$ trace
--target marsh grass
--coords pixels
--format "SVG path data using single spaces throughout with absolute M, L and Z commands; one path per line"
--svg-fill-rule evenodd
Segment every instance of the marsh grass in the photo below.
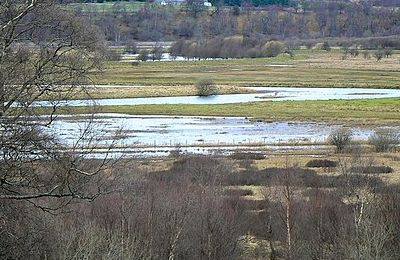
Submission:
M 390 98 L 388 99 L 343 100 L 311 101 L 266 101 L 232 104 L 203 105 L 189 104 L 173 104 L 118 106 L 107 106 L 99 107 L 99 111 L 105 113 L 121 113 L 141 115 L 172 115 L 195 116 L 230 116 L 251 117 L 263 120 L 273 120 L 277 121 L 288 120 L 331 122 L 340 122 L 350 124 L 364 125 L 387 124 L 398 124 L 400 117 L 400 98 Z M 69 110 L 70 113 L 80 113 L 84 112 L 85 108 L 81 107 L 74 107 Z
M 75 99 L 86 99 L 90 97 L 94 99 L 106 99 L 131 98 L 154 97 L 181 96 L 194 96 L 198 95 L 198 89 L 194 86 L 187 86 L 184 85 L 180 86 L 121 86 L 97 87 L 86 89 L 87 93 L 78 92 L 70 98 Z M 234 94 L 251 93 L 256 91 L 248 88 L 241 87 L 235 86 L 224 85 L 214 86 L 216 93 L 221 94 Z
M 181 61 L 159 62 L 144 62 L 135 68 L 128 63 L 118 62 L 110 62 L 104 72 L 93 76 L 100 84 L 130 84 L 154 86 L 163 85 L 167 86 L 194 85 L 199 78 L 212 78 L 217 85 L 251 86 L 278 86 L 301 87 L 345 87 L 400 88 L 400 67 L 399 60 L 400 54 L 396 53 L 390 58 L 377 62 L 372 59 L 366 59 L 359 57 L 341 60 L 342 53 L 337 49 L 330 52 L 313 50 L 297 50 L 293 58 L 286 54 L 282 54 L 276 57 L 268 58 L 254 58 L 223 60 Z

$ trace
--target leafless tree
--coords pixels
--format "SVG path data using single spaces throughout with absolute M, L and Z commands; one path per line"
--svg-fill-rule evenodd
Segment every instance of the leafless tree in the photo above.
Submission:
M 92 147 L 96 139 L 89 124 L 83 128 L 81 134 L 70 147 L 66 147 L 56 136 L 50 127 L 62 104 L 78 93 L 86 93 L 85 85 L 91 83 L 88 73 L 99 68 L 101 57 L 97 51 L 102 48 L 101 39 L 93 28 L 85 24 L 82 20 L 59 8 L 55 1 L 45 0 L 17 0 L 15 1 L 2 1 L 0 8 L 0 177 L 0 200 L 17 200 L 29 202 L 46 210 L 56 209 L 76 198 L 91 200 L 101 193 L 105 183 L 98 179 L 98 174 L 107 162 L 106 158 L 99 163 L 92 160 L 83 160 L 84 147 Z M 44 107 L 39 106 L 37 101 L 48 100 Z M 97 182 L 95 186 L 89 185 L 95 178 Z

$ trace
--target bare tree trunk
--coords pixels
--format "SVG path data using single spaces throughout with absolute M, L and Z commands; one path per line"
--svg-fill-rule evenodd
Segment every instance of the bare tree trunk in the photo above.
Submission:
M 289 185 L 286 185 L 285 187 L 286 205 L 286 222 L 287 240 L 287 258 L 290 259 L 291 259 L 291 248 L 292 244 L 291 231 L 292 228 L 291 223 L 291 193 Z
M 174 239 L 172 243 L 170 252 L 169 253 L 169 257 L 168 259 L 170 260 L 174 260 L 175 258 L 175 254 L 177 247 L 178 242 L 180 238 L 181 233 L 183 229 L 183 226 L 182 223 L 178 230 L 175 236 L 174 235 Z
M 151 199 L 148 216 L 147 231 L 150 237 L 149 240 L 149 259 L 153 259 L 153 223 L 154 205 L 154 201 L 155 199 L 153 194 L 151 194 Z
M 286 234 L 287 258 L 287 259 L 291 259 L 292 257 L 292 217 L 293 219 L 292 212 L 292 191 L 290 179 L 291 177 L 289 173 L 288 158 L 287 156 L 286 159 L 286 171 L 285 173 L 286 177 L 284 190 L 284 194 L 286 202 L 286 215 L 285 213 Z

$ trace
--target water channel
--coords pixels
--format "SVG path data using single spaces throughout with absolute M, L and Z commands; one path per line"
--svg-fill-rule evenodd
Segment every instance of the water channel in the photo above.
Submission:
M 288 101 L 292 100 L 296 101 L 313 100 L 327 100 L 340 99 L 344 100 L 355 99 L 392 98 L 400 97 L 400 89 L 377 89 L 355 88 L 300 88 L 278 87 L 256 87 L 256 93 L 237 94 L 217 95 L 205 97 L 193 96 L 163 97 L 130 98 L 114 99 L 101 99 L 93 101 L 83 100 L 75 100 L 66 102 L 70 106 L 80 106 L 89 105 L 94 103 L 101 106 L 126 105 L 138 105 L 161 104 L 218 104 L 239 103 L 263 101 Z M 48 101 L 36 102 L 36 105 L 43 106 L 49 105 Z
M 132 152 L 153 153 L 164 155 L 179 147 L 183 147 L 186 152 L 208 153 L 222 148 L 228 151 L 246 147 L 250 149 L 261 146 L 290 144 L 319 143 L 324 142 L 332 131 L 343 126 L 338 125 L 308 122 L 261 122 L 241 117 L 195 117 L 173 116 L 139 116 L 119 114 L 97 114 L 93 121 L 96 136 L 101 136 L 99 143 L 104 146 L 109 145 L 119 130 L 118 144 L 122 147 L 128 147 Z M 394 89 L 325 88 L 295 88 L 273 87 L 257 87 L 257 93 L 245 94 L 219 95 L 204 98 L 195 96 L 142 98 L 109 99 L 95 100 L 96 104 L 105 106 L 110 105 L 170 104 L 217 104 L 251 102 L 267 100 L 279 101 L 284 100 L 319 100 L 342 99 L 356 99 L 400 97 L 400 90 Z M 68 144 L 73 143 L 88 120 L 88 115 L 76 115 L 72 116 L 60 116 L 48 131 L 55 133 Z M 368 128 L 351 128 L 355 139 L 365 140 L 372 134 L 374 129 Z M 77 100 L 67 103 L 71 106 L 87 105 L 89 101 Z M 49 105 L 45 101 L 37 105 Z M 397 126 L 395 130 L 400 131 L 400 126 Z
M 138 116 L 119 114 L 99 114 L 93 119 L 94 135 L 100 139 L 99 144 L 106 146 L 111 143 L 118 132 L 117 146 L 156 153 L 167 153 L 179 147 L 187 152 L 207 152 L 218 149 L 229 151 L 244 147 L 251 148 L 272 145 L 299 145 L 325 142 L 331 132 L 341 127 L 341 125 L 333 124 L 302 122 L 262 122 L 240 117 L 218 117 L 158 116 Z M 55 133 L 68 144 L 72 144 L 80 135 L 80 129 L 84 129 L 90 116 L 84 115 L 77 116 L 61 116 L 55 121 L 50 130 Z M 366 140 L 374 131 L 370 128 L 351 128 L 354 138 L 360 140 Z M 400 130 L 400 126 L 396 129 Z

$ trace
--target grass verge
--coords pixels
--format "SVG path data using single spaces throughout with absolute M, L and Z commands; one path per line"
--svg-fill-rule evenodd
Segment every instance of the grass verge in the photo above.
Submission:
M 112 86 L 108 87 L 100 87 L 90 88 L 86 90 L 88 92 L 78 92 L 72 99 L 87 99 L 89 95 L 92 99 L 118 98 L 130 98 L 153 97 L 180 96 L 194 96 L 198 95 L 198 89 L 194 86 L 150 86 L 128 87 L 123 87 Z M 239 87 L 235 86 L 223 86 L 216 86 L 216 93 L 221 94 L 233 94 L 250 93 L 255 91 L 248 88 Z
M 355 124 L 360 125 L 397 124 L 400 120 L 400 98 L 389 98 L 387 99 L 344 100 L 312 101 L 278 101 L 280 102 L 268 101 L 233 104 L 208 105 L 168 104 L 157 105 L 107 106 L 98 107 L 96 112 L 107 113 L 120 113 L 140 115 L 158 115 L 213 116 L 229 116 L 252 117 L 263 120 L 270 121 L 280 121 L 284 120 L 295 121 L 339 122 L 351 125 Z M 61 113 L 86 113 L 88 108 L 82 107 L 71 107 Z

